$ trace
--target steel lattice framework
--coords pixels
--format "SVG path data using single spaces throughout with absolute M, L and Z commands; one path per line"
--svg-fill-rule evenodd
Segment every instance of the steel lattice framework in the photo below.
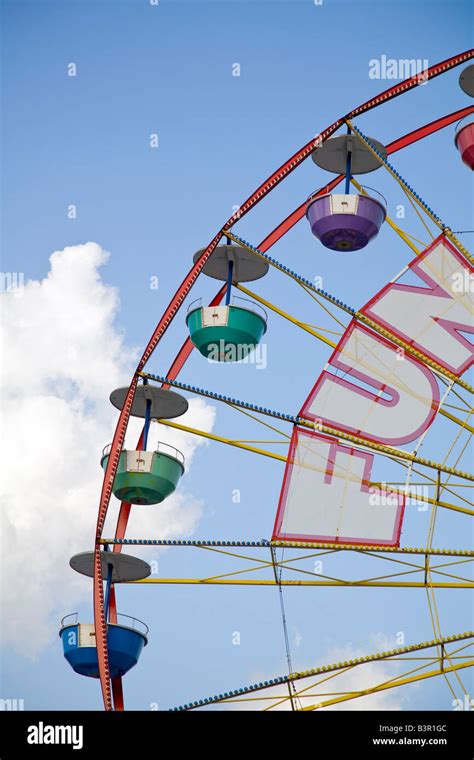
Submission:
M 420 85 L 420 76 L 413 76 L 379 94 L 338 119 L 306 144 L 277 169 L 240 207 L 222 226 L 180 284 L 152 334 L 132 377 L 124 403 L 118 418 L 105 471 L 98 510 L 94 552 L 93 605 L 101 689 L 105 710 L 123 710 L 124 706 L 121 678 L 110 679 L 101 558 L 103 544 L 110 544 L 117 553 L 127 544 L 190 546 L 200 550 L 229 554 L 251 564 L 233 573 L 207 578 L 150 579 L 144 583 L 226 583 L 230 584 L 364 586 L 435 588 L 472 588 L 472 581 L 449 571 L 452 565 L 471 562 L 474 553 L 467 550 L 432 549 L 431 545 L 422 548 L 392 549 L 385 547 L 361 547 L 327 544 L 318 545 L 276 541 L 262 542 L 233 542 L 126 540 L 126 534 L 131 505 L 122 501 L 113 538 L 103 538 L 103 531 L 119 460 L 139 379 L 145 377 L 158 382 L 165 388 L 178 386 L 247 410 L 253 406 L 179 383 L 177 378 L 193 349 L 192 341 L 187 337 L 165 377 L 157 377 L 144 371 L 147 363 L 222 237 L 227 236 L 262 257 L 305 215 L 306 201 L 293 211 L 255 247 L 237 237 L 232 231 L 232 226 L 250 211 L 340 127 L 348 124 L 361 141 L 365 139 L 352 120 Z M 315 709 L 448 672 L 454 673 L 474 663 L 459 653 L 460 648 L 447 652 L 452 644 L 473 636 L 470 632 L 402 648 L 391 652 L 293 674 L 186 705 L 186 709 L 217 703 L 248 700 L 250 694 L 270 688 L 267 706 L 277 706 L 289 700 L 293 709 Z M 373 578 L 350 579 L 317 577 L 298 567 L 298 562 L 308 553 L 282 561 L 277 561 L 275 549 L 283 546 L 292 550 L 312 549 L 311 557 L 330 552 L 338 557 L 350 552 L 369 559 L 401 564 L 403 569 Z M 332 677 L 375 660 L 398 661 L 412 657 L 415 651 L 435 648 L 435 654 L 426 658 L 416 674 L 396 675 L 391 681 L 377 685 L 368 690 L 348 693 L 312 693 L 317 686 Z M 442 483 L 440 474 L 473 480 L 472 476 L 442 463 L 433 463 L 398 449 L 379 446 L 380 452 L 416 472 L 421 468 L 433 468 L 437 476 L 430 481 L 438 486 L 437 498 L 425 500 L 432 505 L 472 515 L 472 509 L 440 499 L 441 489 L 449 491 L 448 482 Z M 474 112 L 474 107 L 470 106 L 439 118 L 397 139 L 387 146 L 387 154 L 391 155 L 456 122 Z M 410 199 L 417 202 L 428 216 L 465 256 L 472 259 L 450 230 L 401 178 L 389 163 L 385 162 Z M 472 59 L 474 50 L 469 50 L 438 63 L 424 72 L 423 81 L 430 80 Z M 241 285 L 236 286 L 331 346 L 331 340 L 252 293 Z M 207 434 L 209 438 L 284 460 L 281 456 L 233 440 Z M 466 382 L 443 371 L 439 377 L 451 388 L 457 384 L 460 390 L 473 391 Z M 293 416 L 258 407 L 250 410 L 294 424 Z M 334 300 L 336 306 L 357 319 L 365 318 L 322 290 L 316 295 Z M 443 413 L 463 430 L 473 433 L 467 418 L 461 419 L 444 408 Z M 116 590 L 112 584 L 110 595 L 110 623 L 117 622 Z M 332 191 L 344 178 L 339 174 L 313 197 Z M 272 577 L 242 578 L 245 574 L 268 570 L 273 573 Z M 227 291 L 224 283 L 209 305 L 218 305 Z M 296 574 L 292 579 L 282 580 L 276 572 L 284 568 Z M 390 221 L 394 229 L 414 251 L 414 243 Z M 168 425 L 200 435 L 206 433 L 166 421 Z M 295 686 L 296 682 L 312 678 L 311 686 L 302 690 Z M 267 553 L 265 557 L 248 557 L 247 548 Z M 345 436 L 362 447 L 369 447 L 368 441 Z M 420 356 L 433 370 L 440 370 L 426 357 Z M 295 273 L 280 264 L 281 269 L 295 279 Z M 273 692 L 282 685 L 286 687 L 286 694 Z M 432 564 L 433 557 L 446 559 L 437 565 Z M 143 442 L 143 431 L 136 445 L 140 448 Z M 437 665 L 436 670 L 424 671 L 431 664 Z M 407 574 L 412 575 L 410 580 L 399 580 Z M 278 267 L 278 262 L 268 257 L 271 263 Z M 380 330 L 380 326 L 372 322 L 371 327 Z M 300 283 L 308 292 L 308 283 Z M 297 425 L 306 424 L 299 417 Z M 246 553 L 236 552 L 245 547 Z

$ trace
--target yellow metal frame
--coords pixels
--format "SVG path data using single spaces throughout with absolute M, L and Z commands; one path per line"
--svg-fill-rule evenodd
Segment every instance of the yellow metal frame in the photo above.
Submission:
M 473 589 L 474 585 L 472 578 L 451 571 L 455 567 L 470 565 L 474 562 L 474 551 L 425 548 L 404 548 L 368 546 L 364 547 L 340 544 L 316 544 L 296 542 L 270 541 L 267 546 L 248 546 L 243 544 L 215 546 L 210 542 L 189 542 L 167 545 L 173 548 L 193 548 L 212 553 L 222 560 L 229 557 L 238 561 L 234 568 L 203 577 L 146 578 L 132 583 L 150 585 L 178 585 L 291 586 L 387 588 L 414 588 Z M 345 578 L 308 570 L 307 563 L 331 556 L 345 561 L 348 555 L 369 557 L 371 565 L 376 561 L 388 563 L 388 571 L 361 578 L 361 569 L 352 569 L 357 577 Z M 275 552 L 278 548 L 289 550 L 300 550 L 285 559 L 277 559 Z M 295 577 L 282 579 L 280 574 L 283 569 Z M 447 559 L 434 565 L 430 562 L 436 557 Z M 115 544 L 115 539 L 103 539 L 102 544 Z M 149 541 L 145 539 L 134 543 L 149 545 Z M 261 577 L 247 578 L 257 572 Z M 406 576 L 419 576 L 414 579 L 406 580 Z M 417 555 L 423 558 L 421 562 L 416 560 Z M 269 577 L 262 577 L 263 572 Z
M 214 704 L 227 705 L 231 706 L 237 703 L 266 703 L 264 710 L 278 709 L 291 702 L 292 709 L 303 711 L 312 711 L 344 702 L 417 682 L 438 676 L 457 672 L 473 666 L 474 660 L 463 654 L 473 644 L 474 632 L 470 631 L 450 636 L 438 636 L 431 641 L 415 644 L 302 671 L 292 673 L 276 682 L 266 682 L 254 684 L 232 692 L 185 705 L 183 709 L 190 710 Z M 384 680 L 367 689 L 347 691 L 341 688 L 337 691 L 327 691 L 317 694 L 312 691 L 366 664 L 400 663 L 416 661 L 423 663 L 405 672 Z M 418 652 L 434 648 L 437 652 L 431 656 L 418 656 Z M 296 688 L 296 684 L 307 679 L 316 679 L 308 685 Z M 464 640 L 468 643 L 448 652 L 447 648 Z M 291 687 L 288 694 L 278 694 L 275 690 Z M 319 698 L 317 703 L 304 704 L 303 700 L 315 699 Z M 426 671 L 426 668 L 438 663 L 438 669 Z M 329 695 L 331 699 L 321 699 Z
M 474 481 L 474 476 L 454 469 L 441 464 L 426 460 L 408 452 L 372 443 L 348 434 L 341 434 L 337 431 L 320 425 L 317 430 L 352 442 L 356 441 L 362 446 L 386 453 L 390 452 L 392 458 L 406 460 L 412 463 L 418 463 L 433 469 L 451 474 L 463 479 Z M 287 457 L 283 455 L 256 447 L 242 441 L 234 440 L 215 434 L 168 420 L 154 420 L 159 424 L 186 432 L 218 442 L 222 443 L 283 462 L 287 462 Z M 474 515 L 474 511 L 463 507 L 420 495 L 419 500 L 469 515 Z M 314 425 L 301 420 L 301 426 L 315 430 Z M 393 488 L 393 492 L 411 496 L 406 490 Z M 375 486 L 381 484 L 375 483 L 370 483 Z

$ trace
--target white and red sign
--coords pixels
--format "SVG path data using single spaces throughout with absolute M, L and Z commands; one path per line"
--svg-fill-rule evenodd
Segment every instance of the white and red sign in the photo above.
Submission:
M 300 416 L 330 428 L 359 436 L 371 442 L 399 447 L 417 440 L 432 424 L 439 407 L 440 399 L 438 380 L 430 367 L 358 321 L 352 320 L 300 411 Z M 369 482 L 375 455 L 340 444 L 336 438 L 295 428 L 292 438 L 273 535 L 275 539 L 399 546 L 405 497 L 382 492 L 375 494 Z M 473 344 L 467 337 L 474 332 L 472 294 L 473 269 L 444 236 L 440 236 L 406 268 L 404 279 L 415 280 L 415 284 L 390 282 L 360 311 L 373 321 L 456 376 L 462 375 L 474 362 Z

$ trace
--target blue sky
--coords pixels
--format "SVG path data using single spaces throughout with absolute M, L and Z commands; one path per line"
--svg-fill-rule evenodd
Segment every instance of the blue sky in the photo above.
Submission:
M 23 272 L 27 281 L 47 277 L 51 252 L 93 241 L 112 253 L 100 276 L 121 295 L 116 327 L 129 351 L 144 345 L 197 250 L 208 243 L 230 214 L 277 166 L 331 122 L 391 84 L 369 78 L 369 60 L 382 57 L 427 59 L 430 65 L 471 47 L 472 11 L 468 2 L 345 2 L 341 0 L 262 2 L 225 1 L 203 2 L 128 0 L 33 2 L 3 2 L 3 124 L 2 271 Z M 119 608 L 146 621 L 152 632 L 141 663 L 125 679 L 126 706 L 146 710 L 152 702 L 164 708 L 286 672 L 277 589 L 170 587 L 119 589 Z M 287 590 L 285 598 L 295 668 L 307 667 L 329 657 L 331 649 L 350 644 L 354 651 L 374 651 L 373 637 L 405 633 L 407 643 L 433 638 L 423 590 Z M 270 537 L 283 471 L 278 463 L 213 443 L 196 453 L 185 488 L 204 504 L 195 538 L 257 539 Z M 272 315 L 266 337 L 269 364 L 261 372 L 253 365 L 214 366 L 193 354 L 182 374 L 183 381 L 296 414 L 329 354 L 309 337 Z M 411 259 L 411 253 L 387 229 L 363 252 L 342 259 L 320 247 L 303 220 L 273 248 L 273 255 L 311 279 L 322 275 L 325 289 L 353 306 L 360 306 Z M 76 676 L 63 661 L 53 615 L 50 642 L 33 660 L 4 645 L 1 697 L 22 697 L 28 708 L 97 709 L 101 704 L 98 684 Z M 470 229 L 471 184 L 453 144 L 454 128 L 449 128 L 393 157 L 397 169 L 453 229 Z M 467 98 L 457 85 L 459 68 L 357 120 L 362 131 L 386 143 L 425 123 L 467 105 Z M 235 228 L 236 233 L 256 244 L 328 177 L 309 160 Z M 255 288 L 263 296 L 312 322 L 320 317 L 289 283 L 274 271 Z M 472 627 L 472 608 L 464 590 L 438 593 L 443 632 L 450 634 Z M 185 549 L 160 555 L 160 573 L 171 575 L 213 572 L 211 559 Z M 441 681 L 403 692 L 403 707 L 450 709 L 452 695 Z M 183 309 L 149 363 L 149 370 L 164 374 L 186 335 Z M 465 547 L 466 517 L 441 514 L 434 545 Z M 215 431 L 231 437 L 259 437 L 237 413 L 218 408 Z M 429 526 L 427 513 L 407 516 L 403 543 L 422 546 Z M 400 191 L 382 170 L 366 180 L 386 195 L 391 215 L 402 200 Z M 439 423 L 426 444 L 425 455 L 440 458 L 448 428 Z M 212 296 L 216 288 L 212 281 L 200 278 L 189 299 Z M 407 212 L 406 229 L 423 236 L 419 223 Z M 66 565 L 56 567 L 62 585 L 72 573 Z M 61 520 L 61 503 L 51 503 L 51 520 Z M 232 489 L 241 489 L 241 504 L 232 504 Z M 158 133 L 159 148 L 149 148 L 150 134 Z M 241 646 L 231 645 L 231 634 L 241 631 Z M 82 603 L 81 615 L 91 618 L 90 603 Z M 77 77 L 66 75 L 69 63 L 76 63 Z M 75 204 L 78 218 L 68 219 L 69 205 Z M 152 276 L 159 277 L 159 290 L 149 289 Z M 240 63 L 241 76 L 231 76 L 234 63 Z M 56 610 L 58 619 L 70 609 Z

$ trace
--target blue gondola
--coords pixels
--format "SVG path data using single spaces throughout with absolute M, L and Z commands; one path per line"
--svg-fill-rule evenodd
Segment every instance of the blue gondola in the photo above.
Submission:
M 144 647 L 148 642 L 148 628 L 144 623 L 126 615 L 117 615 L 120 619 L 124 618 L 128 624 L 117 624 L 107 623 L 107 641 L 110 676 L 114 678 L 123 676 L 137 663 Z M 59 634 L 62 641 L 65 658 L 76 673 L 93 678 L 99 678 L 99 670 L 94 625 L 90 624 L 82 624 L 77 621 L 77 612 L 62 619 Z M 143 627 L 141 631 L 137 626 Z

